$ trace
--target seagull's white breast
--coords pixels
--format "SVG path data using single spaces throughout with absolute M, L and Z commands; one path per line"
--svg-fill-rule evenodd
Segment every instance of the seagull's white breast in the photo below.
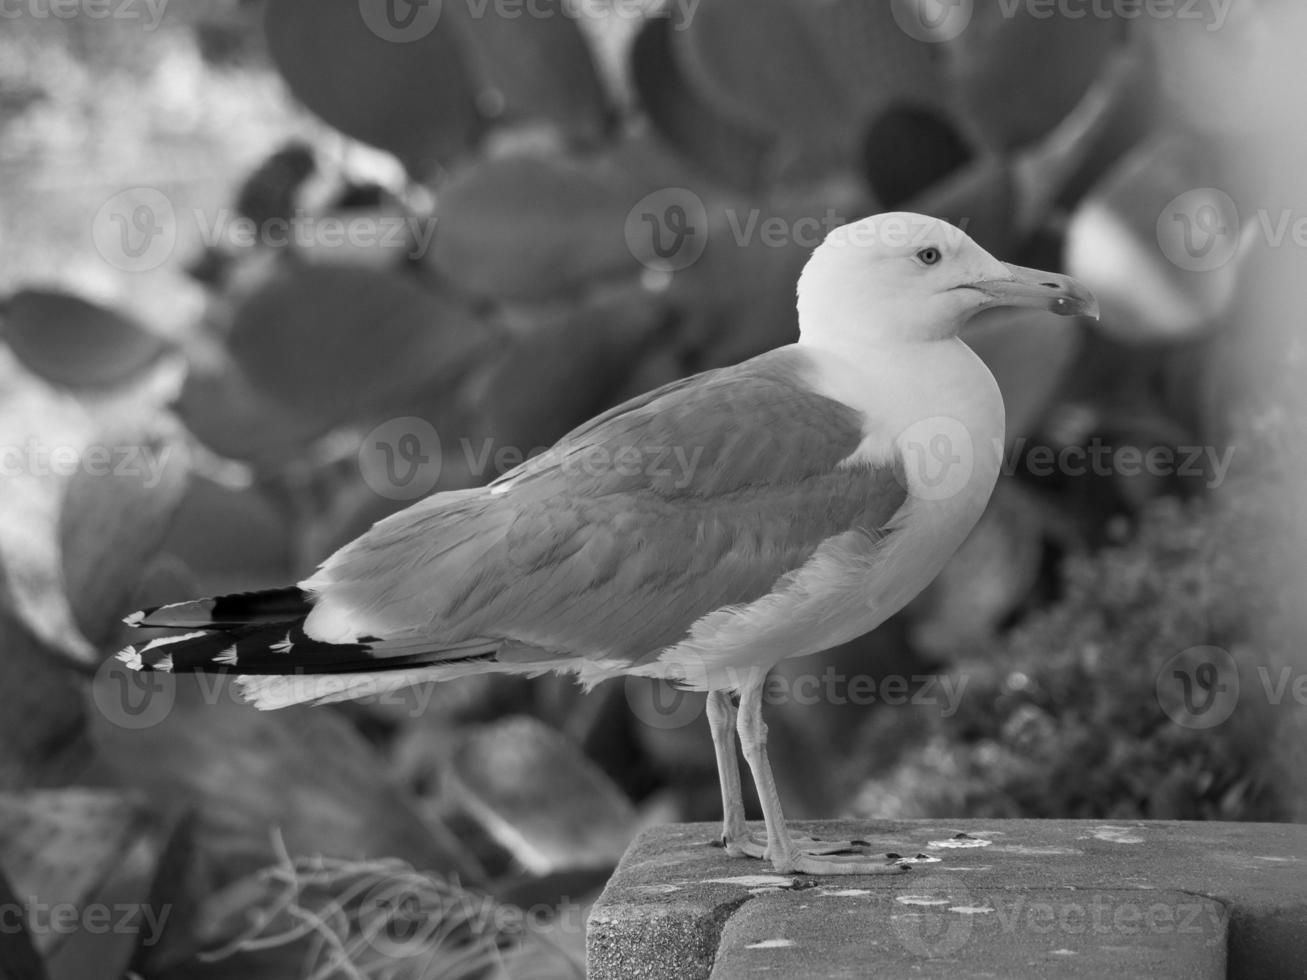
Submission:
M 855 408 L 864 416 L 863 441 L 842 465 L 899 466 L 908 494 L 882 541 L 856 530 L 828 540 L 782 588 L 742 608 L 715 612 L 694 625 L 687 640 L 668 650 L 643 673 L 676 677 L 688 686 L 703 689 L 741 686 L 747 676 L 790 657 L 809 655 L 863 635 L 902 608 L 934 578 L 970 532 L 984 510 L 1001 468 L 1004 431 L 1003 403 L 996 383 L 983 361 L 957 339 L 844 353 L 804 347 L 813 369 L 808 381 L 821 393 Z
M 858 358 L 810 350 L 817 369 L 816 387 L 863 413 L 864 439 L 846 464 L 900 465 L 908 493 L 881 566 L 866 573 L 865 590 L 875 608 L 871 629 L 905 605 L 930 583 L 965 539 L 985 509 L 1001 469 L 1004 447 L 1004 405 L 996 382 L 984 362 L 959 339 L 889 346 Z

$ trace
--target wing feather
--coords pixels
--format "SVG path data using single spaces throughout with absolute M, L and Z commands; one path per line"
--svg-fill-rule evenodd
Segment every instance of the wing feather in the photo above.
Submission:
M 303 586 L 317 596 L 305 630 L 343 643 L 342 628 L 357 635 L 426 634 L 443 644 L 488 638 L 571 656 L 636 662 L 680 641 L 696 621 L 715 610 L 754 602 L 803 565 L 823 542 L 854 529 L 877 535 L 890 523 L 907 496 L 897 466 L 846 465 L 862 439 L 862 417 L 843 403 L 818 395 L 807 382 L 808 357 L 789 347 L 739 365 L 686 379 L 619 406 L 563 438 L 556 446 L 482 489 L 436 495 L 386 520 L 330 558 Z

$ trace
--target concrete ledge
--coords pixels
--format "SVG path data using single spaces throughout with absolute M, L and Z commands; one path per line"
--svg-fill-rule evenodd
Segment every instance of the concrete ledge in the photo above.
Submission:
M 759 976 L 819 978 L 868 977 L 1083 977 L 1286 978 L 1307 976 L 1307 825 L 1065 821 L 909 821 L 875 825 L 849 822 L 794 823 L 798 832 L 829 839 L 867 839 L 875 850 L 927 856 L 911 873 L 895 876 L 817 878 L 773 875 L 764 862 L 731 860 L 714 844 L 716 824 L 673 825 L 651 829 L 632 844 L 591 914 L 587 938 L 589 976 L 595 980 L 735 980 Z

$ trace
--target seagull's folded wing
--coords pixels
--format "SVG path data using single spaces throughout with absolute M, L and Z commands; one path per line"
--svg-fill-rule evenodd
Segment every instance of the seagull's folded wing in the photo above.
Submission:
M 394 638 L 400 648 L 502 641 L 510 661 L 545 664 L 578 658 L 617 667 L 647 662 L 685 637 L 702 616 L 759 600 L 805 563 L 823 542 L 855 530 L 878 539 L 907 498 L 901 471 L 846 463 L 862 440 L 863 418 L 848 406 L 818 394 L 805 382 L 806 354 L 789 348 L 664 387 L 611 410 L 565 437 L 556 446 L 483 489 L 436 495 L 386 520 L 330 558 L 304 586 L 317 596 L 306 630 L 336 643 L 361 637 Z

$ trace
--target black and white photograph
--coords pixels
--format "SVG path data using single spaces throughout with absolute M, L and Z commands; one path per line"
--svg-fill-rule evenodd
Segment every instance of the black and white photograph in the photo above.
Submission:
M 1302 980 L 1307 969 L 1307 10 L 1301 0 L 0 0 L 0 980 Z

